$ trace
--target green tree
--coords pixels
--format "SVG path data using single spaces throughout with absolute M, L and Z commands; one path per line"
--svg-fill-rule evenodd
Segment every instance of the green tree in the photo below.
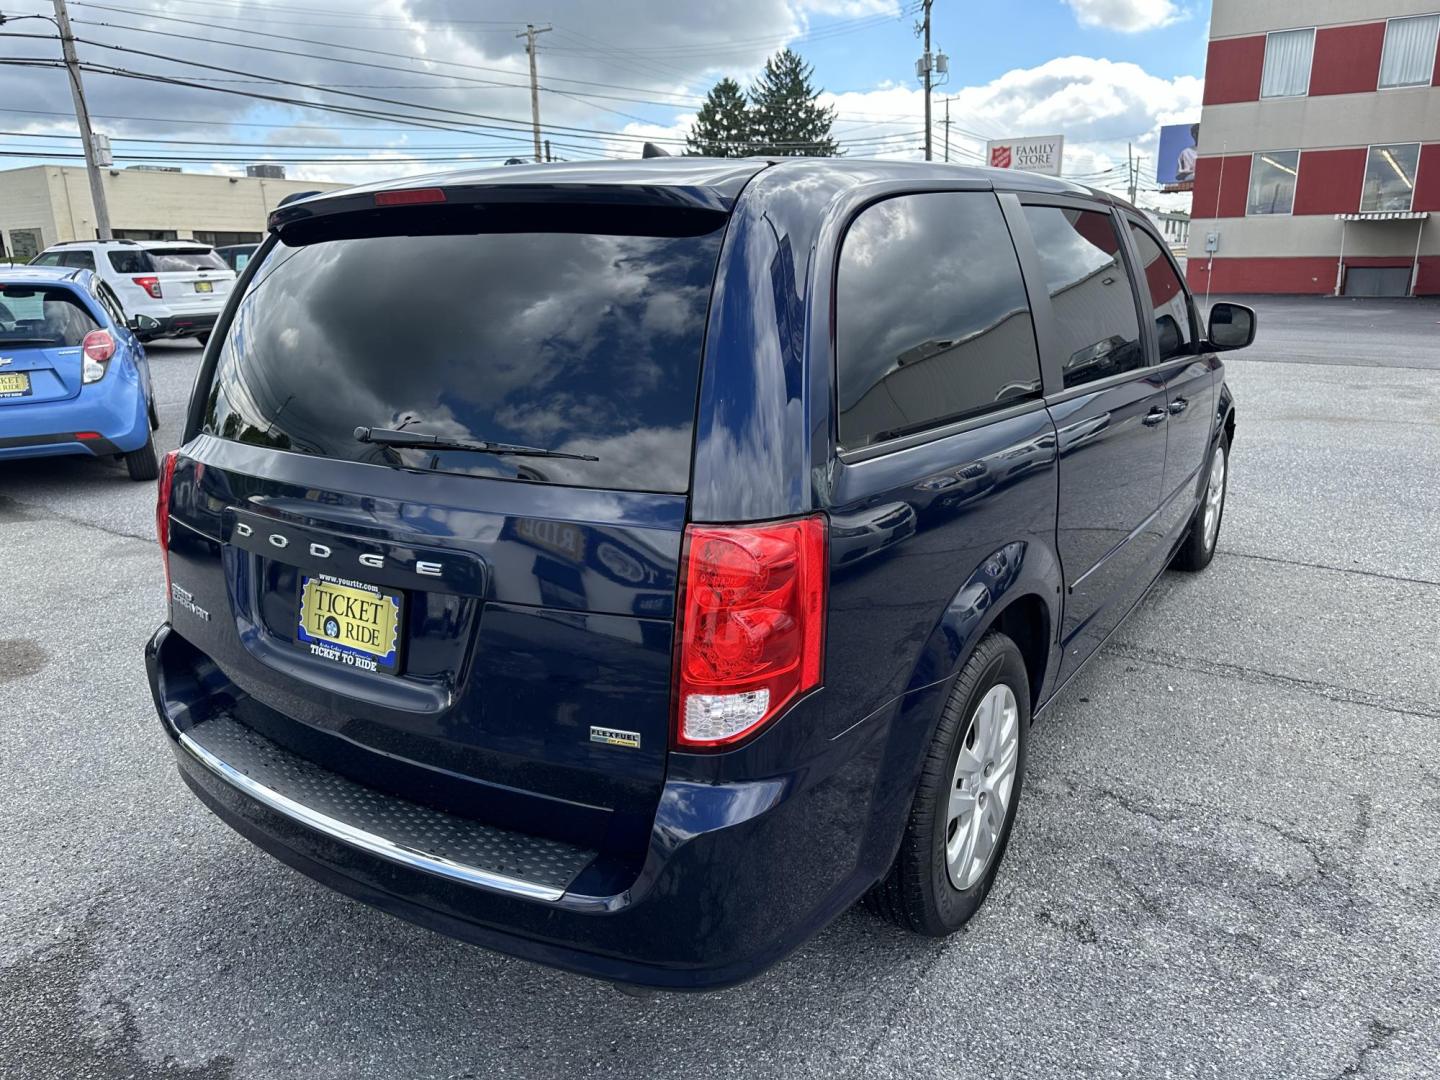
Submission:
M 830 134 L 836 110 L 818 105 L 819 92 L 811 87 L 812 66 L 805 63 L 800 56 L 787 48 L 771 57 L 750 91 L 750 110 L 755 154 L 766 156 L 826 156 L 839 154 L 839 146 Z
M 687 154 L 713 157 L 742 157 L 753 153 L 750 110 L 740 85 L 728 77 L 718 82 L 709 92 L 687 137 Z

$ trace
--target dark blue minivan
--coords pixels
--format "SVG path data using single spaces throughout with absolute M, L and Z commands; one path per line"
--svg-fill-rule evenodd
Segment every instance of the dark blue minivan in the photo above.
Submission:
M 1221 520 L 1235 413 L 1217 353 L 1252 341 L 1255 316 L 1243 306 L 1216 303 L 1204 325 L 1173 259 L 1145 217 L 1110 195 L 1030 174 L 912 163 L 681 159 L 499 169 L 349 189 L 280 207 L 220 320 L 200 372 L 181 449 L 164 460 L 157 516 L 170 614 L 146 650 L 153 695 L 186 783 L 225 822 L 291 866 L 365 902 L 466 941 L 616 982 L 680 989 L 719 987 L 757 975 L 858 900 L 922 935 L 949 934 L 976 912 L 996 876 L 1022 791 L 1030 723 L 1169 565 L 1196 571 L 1211 561 Z

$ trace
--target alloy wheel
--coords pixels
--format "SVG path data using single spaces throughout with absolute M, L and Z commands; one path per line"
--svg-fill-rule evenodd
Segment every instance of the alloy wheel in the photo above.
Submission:
M 952 780 L 946 812 L 945 855 L 950 882 L 957 890 L 966 891 L 982 878 L 992 861 L 1012 801 L 1019 749 L 1019 710 L 1013 690 L 1002 682 L 991 688 L 977 705 L 964 736 Z
M 1204 546 L 1207 553 L 1214 545 L 1217 537 L 1224 497 L 1227 467 L 1223 445 L 1216 448 L 1213 459 L 1208 484 L 1202 525 Z

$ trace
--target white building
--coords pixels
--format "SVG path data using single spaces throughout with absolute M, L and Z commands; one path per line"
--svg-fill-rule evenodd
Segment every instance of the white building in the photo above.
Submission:
M 285 196 L 299 192 L 339 189 L 347 185 L 301 180 L 225 176 L 138 168 L 101 170 L 114 236 L 139 240 L 192 239 L 215 245 L 256 242 L 262 238 L 267 216 Z M 56 242 L 95 238 L 95 218 L 88 179 L 83 167 L 45 165 L 0 171 L 0 255 L 23 261 Z

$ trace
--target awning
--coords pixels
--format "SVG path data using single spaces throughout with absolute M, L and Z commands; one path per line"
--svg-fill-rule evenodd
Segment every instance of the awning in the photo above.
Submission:
M 1416 221 L 1423 221 L 1429 217 L 1429 211 L 1409 212 L 1396 212 L 1380 212 L 1336 214 L 1334 219 L 1346 222 Z

